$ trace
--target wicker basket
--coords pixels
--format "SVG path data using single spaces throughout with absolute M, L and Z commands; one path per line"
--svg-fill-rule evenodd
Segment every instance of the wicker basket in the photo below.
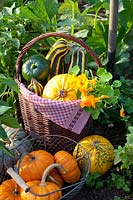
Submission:
M 22 59 L 26 53 L 34 44 L 43 39 L 45 39 L 49 37 L 59 37 L 64 38 L 68 40 L 71 40 L 79 45 L 81 45 L 92 57 L 98 66 L 102 66 L 98 58 L 95 54 L 89 47 L 88 45 L 81 40 L 72 36 L 63 33 L 51 32 L 49 33 L 43 34 L 33 39 L 26 44 L 22 49 L 18 57 L 16 64 L 16 68 L 17 78 L 16 80 L 20 89 L 21 94 L 19 94 L 19 102 L 24 128 L 27 132 L 35 132 L 38 134 L 57 134 L 66 136 L 78 141 L 82 138 L 88 135 L 88 131 L 90 127 L 92 122 L 91 118 L 88 112 L 88 116 L 80 107 L 77 112 L 74 116 L 68 128 L 65 127 L 57 123 L 46 116 L 45 113 L 41 113 L 38 109 L 37 110 L 34 104 L 30 99 L 32 97 L 36 96 L 30 93 L 28 98 L 25 97 L 25 95 L 28 91 L 28 90 L 25 85 L 24 82 L 23 78 L 21 74 L 22 63 Z M 24 90 L 22 93 L 22 88 L 24 88 Z M 76 131 L 75 132 L 74 127 L 76 127 Z M 37 97 L 41 99 L 43 98 L 39 97 Z M 81 115 L 83 115 L 81 120 Z M 80 132 L 77 134 L 78 130 Z
M 71 155 L 75 147 L 78 143 L 71 139 L 67 137 L 56 135 L 45 135 L 29 134 L 26 138 L 22 140 L 20 144 L 13 149 L 12 150 L 12 151 L 15 156 L 15 161 L 11 163 L 13 163 L 13 165 L 23 156 L 23 153 L 26 154 L 26 152 L 28 153 L 32 151 L 42 149 L 47 151 L 54 155 L 57 151 L 62 150 L 68 151 Z M 76 195 L 77 195 L 79 191 L 83 188 L 84 184 L 89 173 L 90 165 L 89 156 L 88 154 L 83 147 L 79 144 L 79 147 L 77 153 L 77 160 L 79 167 L 81 171 L 81 177 L 79 181 L 73 184 L 64 184 L 63 188 L 62 189 L 63 196 L 59 199 L 67 200 L 69 200 L 71 199 Z M 1 171 L 0 176 L 1 182 L 9 178 L 11 177 L 6 173 L 6 170 L 8 167 L 13 167 L 12 164 L 9 164 L 9 158 L 7 162 L 6 162 L 5 158 L 3 158 L 4 162 L 3 161 L 4 165 L 3 167 L 5 170 L 4 170 Z M 19 150 L 22 146 L 23 149 L 23 147 L 25 148 L 25 152 L 21 153 L 20 154 Z M 18 158 L 18 154 L 16 158 L 16 152 L 19 152 L 19 156 Z M 50 194 L 48 194 L 44 196 L 48 196 Z M 21 165 L 21 160 L 20 163 Z

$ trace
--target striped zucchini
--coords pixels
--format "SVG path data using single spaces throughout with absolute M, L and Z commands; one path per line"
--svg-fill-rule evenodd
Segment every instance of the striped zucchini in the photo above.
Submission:
M 80 47 L 79 47 L 74 50 L 73 51 L 70 57 L 70 62 L 68 72 L 69 73 L 72 68 L 72 67 L 77 66 L 79 66 L 80 70 L 79 74 L 81 74 L 85 72 L 85 54 L 84 50 Z
M 65 56 L 69 53 L 70 47 L 70 46 L 67 40 L 62 38 L 58 40 L 54 43 L 54 44 L 50 49 L 45 58 L 50 61 L 50 74 L 48 78 L 49 79 L 55 75 L 65 73 L 66 69 L 65 68 L 64 60 Z
M 32 78 L 31 81 L 32 82 L 28 85 L 28 89 L 33 92 L 39 96 L 42 96 L 43 91 L 43 87 L 41 83 L 39 83 L 36 79 Z

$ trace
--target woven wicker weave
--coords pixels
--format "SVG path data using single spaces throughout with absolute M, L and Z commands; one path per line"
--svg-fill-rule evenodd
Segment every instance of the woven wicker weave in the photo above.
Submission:
M 66 136 L 78 141 L 82 138 L 88 135 L 88 131 L 92 123 L 91 116 L 83 129 L 80 134 L 77 134 L 60 126 L 56 124 L 52 121 L 47 118 L 41 113 L 36 110 L 33 104 L 23 97 L 25 96 L 21 94 L 19 94 L 19 102 L 24 128 L 27 132 L 35 132 L 38 134 L 57 134 Z M 57 37 L 65 38 L 69 40 L 71 40 L 85 48 L 88 53 L 89 54 L 90 54 L 96 63 L 98 67 L 102 65 L 101 64 L 98 58 L 88 45 L 81 40 L 69 35 L 63 33 L 52 32 L 44 34 L 43 34 L 35 38 L 27 43 L 22 49 L 19 55 L 16 64 L 17 81 L 19 87 L 20 85 L 20 84 L 24 82 L 21 72 L 22 64 L 22 60 L 27 51 L 36 43 L 41 40 L 50 37 Z

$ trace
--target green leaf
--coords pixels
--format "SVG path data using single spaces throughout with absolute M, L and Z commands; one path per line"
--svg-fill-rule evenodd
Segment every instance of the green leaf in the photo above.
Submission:
M 12 157 L 13 155 L 11 151 L 10 153 L 10 150 L 5 146 L 3 142 L 0 141 L 0 149 L 4 152 Z
M 60 4 L 55 0 L 42 0 L 44 1 L 40 0 L 36 0 L 38 1 L 31 2 L 26 5 L 27 6 L 21 7 L 21 9 L 20 16 L 28 19 L 34 21 L 42 22 L 46 22 L 50 24 L 53 17 L 57 14 L 57 10 L 58 10 Z
M 128 129 L 132 132 L 129 134 L 127 134 L 126 138 L 128 146 L 129 144 L 133 145 L 133 127 L 130 126 Z
M 119 153 L 116 153 L 115 156 L 114 161 L 114 165 L 116 165 L 122 161 L 121 157 Z
M 46 11 L 46 12 L 48 15 L 50 20 L 56 15 L 60 5 L 58 2 L 59 1 L 54 0 L 50 1 L 52 0 L 45 0 L 41 1 L 43 0 L 38 0 L 38 4 L 40 4 L 40 8 L 42 9 L 42 12 L 44 12 L 44 7 Z
M 92 32 L 90 32 L 90 36 L 88 36 L 86 42 L 93 50 L 97 55 L 101 55 L 102 53 L 107 52 L 108 40 L 108 26 L 106 24 L 99 22 L 97 22 L 96 26 L 92 28 Z
M 9 88 L 13 89 L 14 91 L 18 93 L 19 91 L 17 84 L 11 77 L 8 78 L 6 77 L 2 74 L 0 74 L 0 83 L 5 84 L 9 86 Z
M 62 4 L 61 5 L 58 11 L 58 13 L 63 15 L 63 17 L 66 16 L 69 18 L 73 17 L 72 16 L 72 10 L 73 2 L 70 0 L 64 0 L 66 1 Z M 80 14 L 80 12 L 78 6 L 78 2 L 75 2 L 74 4 L 74 8 L 75 16 Z
M 7 65 L 6 57 L 7 55 L 7 49 L 5 47 L 4 48 L 2 44 L 0 44 L 0 61 L 3 67 L 6 67 Z
M 11 32 L 1 32 L 1 36 L 5 38 L 7 40 L 12 40 L 12 36 Z
M 129 126 L 128 128 L 129 132 L 133 134 L 133 126 Z M 132 135 L 132 137 L 133 137 L 133 136 Z
M 4 93 L 6 91 L 7 87 L 5 84 L 1 84 L 0 82 L 0 94 Z
M 13 107 L 5 106 L 0 105 L 0 115 L 2 115 L 6 112 L 12 108 Z
M 12 45 L 18 49 L 20 48 L 20 41 L 16 38 L 15 38 L 11 40 Z
M 88 30 L 86 29 L 82 30 L 81 30 L 75 33 L 74 36 L 78 38 L 86 38 L 88 33 Z
M 4 141 L 9 141 L 8 136 L 7 138 L 7 134 L 2 126 L 0 124 L 0 139 L 2 139 Z
M 15 7 L 15 3 L 13 3 L 13 4 L 10 8 L 8 7 L 3 7 L 3 16 L 7 16 L 5 17 L 10 16 L 8 17 L 12 16 L 13 12 L 13 10 Z
M 94 120 L 98 119 L 99 113 L 100 115 L 100 110 L 98 109 L 94 109 L 92 113 L 91 111 L 91 115 Z
M 115 80 L 114 82 L 113 80 L 113 87 L 117 88 L 121 86 L 122 85 L 120 81 L 119 80 Z
M 106 69 L 102 68 L 98 68 L 97 73 L 97 75 L 102 83 L 109 82 L 112 78 L 112 74 L 108 72 L 107 71 Z
M 77 75 L 80 71 L 80 67 L 77 65 L 73 66 L 69 71 L 69 74 L 73 74 Z
M 114 96 L 114 92 L 113 88 L 108 85 L 104 85 L 106 86 L 102 89 L 101 93 L 104 95 L 110 96 L 110 97 Z
M 7 126 L 14 128 L 20 128 L 20 126 L 17 120 L 17 119 L 12 116 L 8 114 L 3 114 L 5 115 L 2 115 L 0 119 L 1 119 L 1 122 Z

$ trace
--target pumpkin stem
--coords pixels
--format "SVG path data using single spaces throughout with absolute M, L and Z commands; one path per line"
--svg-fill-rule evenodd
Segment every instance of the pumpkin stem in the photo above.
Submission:
M 19 189 L 18 191 L 18 186 L 17 183 L 12 193 L 16 196 L 19 196 L 20 194 Z
M 62 89 L 58 91 L 58 96 L 61 98 L 63 98 L 67 96 L 67 91 L 63 89 Z
M 50 165 L 45 169 L 45 171 L 43 173 L 41 181 L 40 186 L 45 186 L 46 184 L 46 179 L 49 173 L 52 169 L 56 167 L 61 169 L 64 174 L 66 173 L 66 172 L 63 166 L 59 164 L 55 163 Z
M 31 69 L 35 69 L 37 66 L 34 64 L 32 64 L 31 67 Z
M 29 161 L 32 161 L 36 159 L 35 156 L 34 156 L 30 153 L 26 154 L 29 156 Z
M 98 141 L 94 141 L 93 143 L 93 147 L 100 151 L 102 151 L 102 149 L 100 145 L 100 142 Z

